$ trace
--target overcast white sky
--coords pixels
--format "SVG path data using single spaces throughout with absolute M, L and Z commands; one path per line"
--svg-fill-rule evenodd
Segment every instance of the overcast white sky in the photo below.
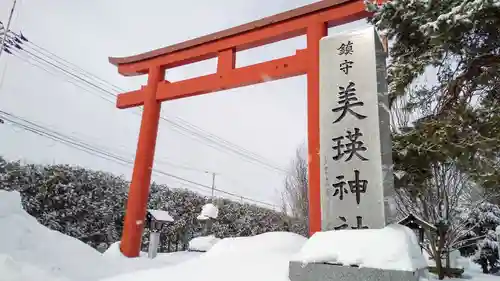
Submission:
M 21 31 L 33 42 L 113 84 L 128 90 L 138 89 L 146 77 L 128 78 L 118 75 L 116 68 L 108 63 L 107 56 L 126 56 L 173 44 L 315 2 L 314 0 L 194 0 L 173 1 L 151 0 L 133 1 L 129 0 L 19 0 L 10 30 Z M 181 118 L 211 133 L 265 157 L 276 166 L 287 168 L 294 155 L 297 147 L 307 142 L 306 81 L 305 76 L 211 94 L 162 104 L 162 115 L 169 118 Z M 128 110 L 120 110 L 96 96 L 84 91 L 17 58 L 4 53 L 0 59 L 0 73 L 6 72 L 0 88 L 0 109 L 107 148 L 114 153 L 133 158 L 141 118 Z M 255 199 L 279 205 L 284 174 L 250 161 L 221 149 L 215 149 L 185 132 L 180 132 L 165 122 L 161 122 L 155 158 L 164 162 L 155 164 L 155 168 L 207 185 L 211 185 L 211 175 L 164 164 L 165 160 L 180 165 L 218 173 L 216 180 L 217 188 Z M 107 171 L 130 178 L 132 169 L 85 153 L 5 124 L 0 126 L 0 154 L 11 160 L 19 159 L 37 163 L 60 163 L 75 164 L 94 169 Z M 304 37 L 237 54 L 237 66 L 246 65 L 293 54 L 294 50 L 306 47 Z M 167 79 L 174 81 L 215 71 L 216 64 L 214 60 L 168 71 Z M 6 24 L 12 0 L 1 0 L 0 5 L 0 20 Z M 155 181 L 179 187 L 184 183 L 167 177 L 154 176 Z M 365 26 L 364 20 L 329 31 L 333 32 Z

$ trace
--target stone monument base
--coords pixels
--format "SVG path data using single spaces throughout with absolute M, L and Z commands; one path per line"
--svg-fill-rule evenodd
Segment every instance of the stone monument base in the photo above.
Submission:
M 360 268 L 356 266 L 347 266 L 324 263 L 316 263 L 302 264 L 301 262 L 291 261 L 289 264 L 289 279 L 292 281 L 418 281 L 419 278 L 426 275 L 426 269 L 421 269 L 414 272 L 408 271 L 389 270 L 372 268 Z

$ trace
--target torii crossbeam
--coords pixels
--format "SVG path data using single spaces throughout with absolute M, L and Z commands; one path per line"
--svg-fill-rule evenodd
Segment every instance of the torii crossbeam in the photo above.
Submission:
M 309 191 L 309 230 L 311 234 L 321 229 L 319 129 L 319 44 L 322 37 L 327 36 L 327 28 L 364 18 L 370 15 L 365 9 L 363 0 L 326 0 L 215 33 L 170 46 L 134 56 L 119 58 L 110 57 L 109 61 L 118 68 L 119 73 L 125 76 L 148 74 L 148 83 L 139 90 L 118 94 L 117 107 L 121 109 L 144 105 L 132 179 L 128 199 L 120 250 L 125 256 L 134 257 L 139 255 L 143 226 L 146 210 L 160 114 L 161 102 L 204 94 L 306 74 L 307 76 L 308 143 Z M 307 48 L 296 51 L 295 55 L 238 68 L 235 67 L 236 52 L 269 44 L 302 35 L 307 35 Z M 216 73 L 171 83 L 164 79 L 165 70 L 212 58 L 218 59 Z

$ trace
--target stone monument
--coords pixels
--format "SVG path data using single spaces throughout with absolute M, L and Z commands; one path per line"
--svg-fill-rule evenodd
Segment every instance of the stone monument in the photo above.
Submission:
M 321 179 L 322 232 L 315 233 L 307 242 L 301 252 L 303 256 L 297 260 L 291 260 L 289 267 L 289 277 L 291 281 L 392 281 L 415 281 L 426 274 L 426 264 L 421 253 L 415 234 L 405 226 L 387 225 L 395 221 L 392 152 L 390 129 L 390 116 L 386 78 L 386 54 L 381 41 L 373 26 L 353 31 L 334 35 L 323 38 L 320 43 L 320 152 L 322 172 Z M 396 260 L 406 260 L 406 266 L 392 263 Z
M 388 222 L 392 222 L 392 214 L 389 207 L 393 193 L 392 150 L 390 131 L 390 114 L 388 104 L 385 63 L 386 55 L 378 35 L 373 26 L 352 32 L 322 38 L 320 45 L 320 144 L 321 166 L 324 170 L 321 179 L 322 230 L 383 228 Z

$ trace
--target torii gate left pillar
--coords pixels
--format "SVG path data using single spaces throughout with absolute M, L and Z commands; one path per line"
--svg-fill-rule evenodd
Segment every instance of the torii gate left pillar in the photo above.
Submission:
M 204 94 L 306 74 L 307 78 L 308 140 L 309 200 L 309 230 L 311 234 L 321 229 L 319 134 L 319 43 L 321 38 L 327 35 L 327 28 L 367 17 L 369 13 L 365 11 L 363 0 L 324 0 L 316 3 L 226 30 L 146 53 L 124 58 L 109 58 L 110 62 L 118 67 L 118 72 L 125 76 L 148 74 L 148 84 L 139 90 L 120 94 L 117 100 L 117 107 L 121 109 L 144 105 L 135 161 L 125 217 L 124 227 L 120 247 L 123 254 L 128 257 L 138 257 L 146 212 L 161 106 L 161 102 Z M 307 49 L 297 50 L 295 55 L 235 69 L 236 52 L 269 44 L 302 35 L 307 35 Z M 218 61 L 216 73 L 170 83 L 164 79 L 164 70 L 216 57 Z

